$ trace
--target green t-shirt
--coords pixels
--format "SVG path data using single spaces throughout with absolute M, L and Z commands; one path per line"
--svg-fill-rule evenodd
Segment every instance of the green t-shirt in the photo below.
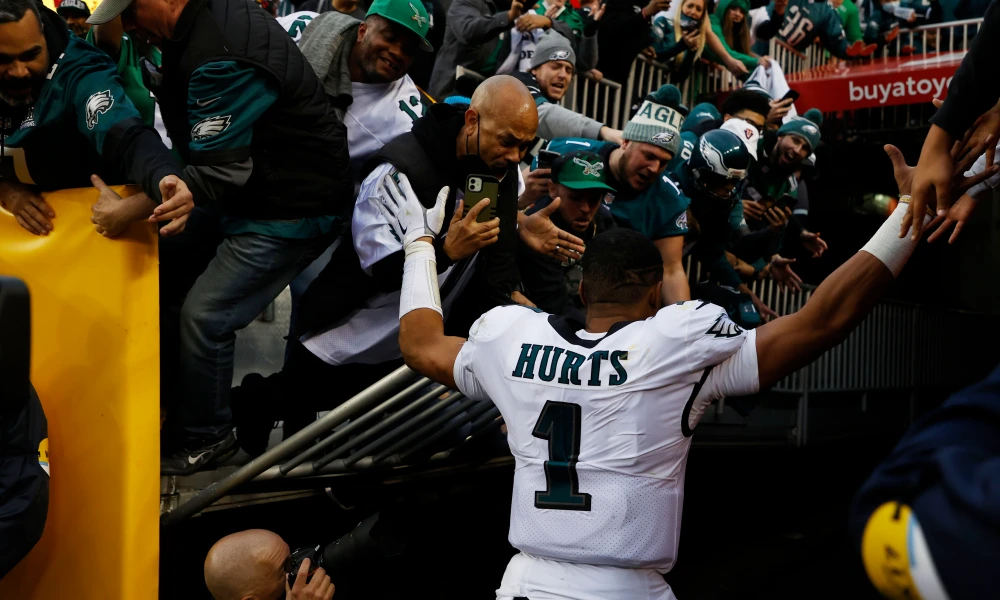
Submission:
M 121 48 L 117 63 L 117 70 L 122 82 L 125 93 L 139 112 L 142 120 L 145 124 L 153 126 L 155 116 L 155 101 L 151 93 L 143 84 L 142 67 L 139 54 L 135 44 L 128 34 L 123 34 L 121 42 Z M 149 59 L 158 67 L 160 63 L 160 51 L 152 47 Z M 96 28 L 91 28 L 86 37 L 87 42 L 96 45 L 94 40 Z

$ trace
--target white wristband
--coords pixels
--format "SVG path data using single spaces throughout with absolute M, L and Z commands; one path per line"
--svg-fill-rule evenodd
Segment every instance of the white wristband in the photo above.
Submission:
M 894 278 L 898 276 L 917 245 L 918 241 L 912 241 L 909 232 L 902 238 L 898 237 L 903 219 L 909 204 L 909 196 L 902 196 L 896 208 L 875 234 L 862 249 L 881 261 L 888 267 Z M 923 218 L 925 227 L 932 217 L 925 214 Z
M 424 308 L 434 310 L 443 316 L 438 283 L 435 251 L 432 244 L 422 241 L 415 241 L 406 245 L 404 267 L 400 301 L 400 318 L 414 310 Z

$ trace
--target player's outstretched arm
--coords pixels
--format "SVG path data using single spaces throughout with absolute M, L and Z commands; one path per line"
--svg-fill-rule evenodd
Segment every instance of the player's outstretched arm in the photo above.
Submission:
M 816 290 L 803 308 L 795 313 L 773 321 L 757 329 L 756 342 L 760 388 L 764 389 L 773 385 L 789 374 L 809 363 L 844 339 L 870 311 L 902 269 L 918 243 L 909 237 L 899 239 L 898 232 L 908 204 L 902 202 L 863 249 L 829 276 Z M 895 147 L 886 146 L 886 151 L 893 163 L 894 173 L 900 193 L 907 202 L 914 169 L 906 165 L 900 152 Z M 987 178 L 982 174 L 963 180 L 959 187 L 964 190 Z
M 437 277 L 436 255 L 433 244 L 435 239 L 441 232 L 444 219 L 444 205 L 450 188 L 441 188 L 433 208 L 425 209 L 416 196 L 405 175 L 398 172 L 395 176 L 383 179 L 383 188 L 378 207 L 394 230 L 401 232 L 405 255 L 402 285 L 400 291 L 400 326 L 399 343 L 405 363 L 418 372 L 440 383 L 455 389 L 454 364 L 466 339 L 444 335 L 443 316 Z

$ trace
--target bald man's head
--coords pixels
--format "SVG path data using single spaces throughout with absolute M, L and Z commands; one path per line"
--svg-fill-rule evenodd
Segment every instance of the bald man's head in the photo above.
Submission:
M 538 124 L 538 116 L 534 101 L 524 84 L 509 75 L 498 75 L 487 79 L 479 85 L 471 99 L 471 104 L 465 115 L 465 125 L 460 133 L 459 148 L 467 147 L 469 153 L 478 154 L 496 175 L 501 175 L 511 167 L 515 167 L 523 158 L 535 137 Z
M 270 531 L 255 529 L 231 534 L 219 540 L 210 550 L 205 560 L 204 571 L 206 585 L 215 600 L 277 600 L 284 593 L 285 563 L 290 554 L 290 549 L 281 537 Z

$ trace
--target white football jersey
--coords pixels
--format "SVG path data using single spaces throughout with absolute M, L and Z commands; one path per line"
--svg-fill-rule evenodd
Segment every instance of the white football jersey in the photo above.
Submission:
M 282 17 L 277 17 L 277 21 L 293 39 L 298 45 L 305 30 L 308 25 L 319 13 L 308 11 L 298 11 Z
M 606 333 L 593 335 L 567 319 L 512 305 L 490 310 L 475 323 L 455 363 L 454 375 L 459 390 L 470 398 L 493 400 L 508 426 L 508 442 L 516 461 L 509 541 L 516 548 L 530 555 L 571 562 L 668 571 L 676 561 L 686 461 L 693 432 L 706 407 L 716 398 L 757 392 L 759 386 L 754 332 L 741 329 L 717 306 L 695 300 L 668 306 L 646 321 L 619 323 Z
M 348 133 L 348 143 L 352 172 L 356 181 L 363 165 L 372 155 L 388 142 L 411 130 L 413 122 L 424 114 L 425 108 L 421 100 L 421 93 L 408 74 L 390 83 L 372 84 L 352 82 L 352 103 L 348 108 L 344 120 Z

